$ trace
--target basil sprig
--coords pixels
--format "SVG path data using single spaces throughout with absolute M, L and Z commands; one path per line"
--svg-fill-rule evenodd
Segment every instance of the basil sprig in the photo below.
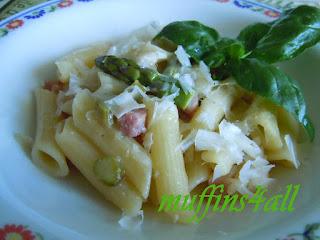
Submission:
M 240 33 L 238 37 L 238 40 L 242 41 L 244 44 L 247 51 L 249 52 L 255 49 L 256 48 L 259 41 L 260 40 L 268 33 L 271 27 L 271 25 L 267 23 L 254 23 L 244 28 Z
M 307 6 L 299 6 L 297 8 L 285 11 L 279 19 L 269 23 L 258 23 L 250 25 L 242 30 L 237 39 L 221 38 L 216 30 L 195 21 L 186 21 L 174 22 L 168 25 L 153 39 L 153 43 L 169 51 L 174 51 L 178 45 L 182 45 L 186 51 L 195 62 L 203 61 L 210 67 L 212 75 L 214 79 L 221 80 L 230 75 L 234 76 L 237 83 L 243 88 L 265 98 L 270 101 L 282 107 L 296 118 L 305 129 L 310 139 L 313 140 L 314 136 L 314 128 L 306 110 L 306 104 L 301 90 L 297 83 L 275 66 L 269 64 L 291 59 L 301 54 L 304 50 L 313 46 L 320 41 L 320 9 L 315 7 Z
M 313 46 L 320 41 L 320 9 L 309 6 L 301 6 L 294 9 L 286 11 L 279 19 L 271 23 L 269 31 L 260 39 L 258 41 L 250 56 L 263 60 L 269 63 L 274 63 L 291 59 L 301 54 L 304 50 Z
M 231 65 L 231 71 L 238 85 L 249 91 L 253 92 L 263 97 L 277 105 L 282 107 L 296 118 L 302 125 L 305 129 L 310 139 L 313 140 L 315 133 L 314 128 L 310 119 L 308 116 L 305 100 L 301 90 L 297 82 L 292 79 L 276 67 L 260 60 L 253 58 L 245 58 Z
M 177 45 L 181 45 L 185 50 L 195 61 L 199 62 L 202 58 L 205 53 L 209 51 L 211 47 L 215 45 L 217 40 L 219 39 L 219 35 L 217 31 L 211 28 L 196 21 L 176 21 L 178 22 L 173 22 L 164 27 L 160 33 L 153 38 L 153 43 L 166 50 L 170 51 L 174 51 L 177 47 Z

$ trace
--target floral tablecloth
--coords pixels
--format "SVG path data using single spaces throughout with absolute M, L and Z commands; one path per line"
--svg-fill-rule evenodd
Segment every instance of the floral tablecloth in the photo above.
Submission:
M 49 0 L 0 0 L 0 21 L 8 17 L 34 5 L 48 1 Z M 257 0 L 257 1 L 280 8 L 289 8 L 299 4 L 308 4 L 318 6 L 320 7 L 320 0 Z

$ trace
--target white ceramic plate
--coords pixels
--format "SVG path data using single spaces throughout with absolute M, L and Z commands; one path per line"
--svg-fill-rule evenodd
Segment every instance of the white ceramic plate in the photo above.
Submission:
M 319 102 L 320 50 L 314 47 L 290 63 L 282 64 L 282 68 L 299 81 L 303 87 L 314 124 L 316 128 L 316 139 L 313 144 L 304 147 L 302 154 L 303 166 L 298 170 L 285 170 L 273 188 L 272 193 L 281 192 L 287 183 L 300 183 L 303 187 L 297 199 L 296 210 L 291 213 L 252 213 L 249 209 L 242 213 L 233 214 L 227 213 L 218 213 L 197 225 L 174 225 L 161 215 L 147 211 L 142 231 L 131 232 L 121 229 L 117 222 L 121 216 L 120 212 L 102 199 L 75 170 L 67 179 L 52 179 L 34 166 L 14 138 L 16 132 L 33 135 L 34 110 L 32 98 L 32 90 L 45 80 L 54 79 L 55 73 L 54 60 L 72 50 L 94 42 L 125 34 L 154 20 L 159 21 L 163 24 L 176 20 L 195 19 L 214 27 L 225 36 L 236 36 L 240 29 L 250 23 L 258 21 L 269 21 L 278 16 L 281 10 L 267 5 L 245 0 L 192 0 L 162 1 L 98 0 L 94 1 L 86 0 L 66 1 L 50 1 L 0 22 L 0 98 L 0 240 L 7 234 L 7 240 L 10 232 L 25 238 L 9 238 L 26 240 L 35 239 L 166 239 L 284 239 L 288 234 L 297 233 L 292 239 L 301 239 L 305 236 L 317 235 L 318 224 L 305 229 L 306 225 L 320 223 L 319 182 L 320 162 L 319 133 Z M 56 11 L 61 8 L 65 10 Z

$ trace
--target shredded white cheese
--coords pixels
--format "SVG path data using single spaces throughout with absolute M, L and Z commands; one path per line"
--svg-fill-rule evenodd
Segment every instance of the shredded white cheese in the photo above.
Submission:
M 136 61 L 136 62 L 140 67 L 147 68 L 155 68 L 156 64 L 158 61 L 167 59 L 170 53 L 154 45 L 149 42 L 145 43 L 142 48 L 137 49 L 130 53 L 127 57 L 129 57 Z
M 178 60 L 182 66 L 189 67 L 191 67 L 190 56 L 189 56 L 181 45 L 180 44 L 177 48 L 176 52 L 175 50 L 175 55 L 176 55 Z
M 181 148 L 182 152 L 184 152 L 195 143 L 195 139 L 197 134 L 197 131 L 198 130 L 194 129 L 181 141 L 180 146 L 180 150 Z
M 241 129 L 234 124 L 226 121 L 227 120 L 223 120 L 219 125 L 219 129 L 220 135 L 230 143 L 232 144 L 236 144 L 240 149 L 251 157 L 255 158 L 262 155 L 262 151 L 260 147 L 252 140 L 245 135 L 241 130 Z
M 145 27 L 134 32 L 130 36 L 120 40 L 108 50 L 107 55 L 112 55 L 120 57 L 124 57 L 130 59 L 134 61 L 141 67 L 156 68 L 156 64 L 158 61 L 166 59 L 172 54 L 164 50 L 151 43 L 151 41 L 156 34 L 158 28 L 158 24 L 153 23 Z
M 125 89 L 129 86 L 122 81 L 116 79 L 110 75 L 102 72 L 99 72 L 98 74 L 100 81 L 100 88 L 96 91 L 92 95 L 103 101 L 107 100 L 116 95 L 121 93 Z
M 185 93 L 190 93 L 194 91 L 193 89 L 195 84 L 194 81 L 194 80 L 191 75 L 192 74 L 185 74 L 181 75 L 178 79 L 178 80 L 182 88 Z
M 64 93 L 65 96 L 71 96 L 76 94 L 80 91 L 81 91 L 82 88 L 80 86 L 80 78 L 74 74 L 70 74 L 69 84 L 69 88 L 68 88 L 67 92 Z
M 228 156 L 226 158 L 222 159 L 220 158 L 218 162 L 217 160 L 217 164 L 214 170 L 212 178 L 212 182 L 213 182 L 219 178 L 226 175 L 230 173 L 234 164 L 234 162 L 232 158 L 228 157 L 229 155 L 225 155 Z
M 119 221 L 118 222 L 121 227 L 127 230 L 140 230 L 142 223 L 143 225 L 144 215 L 143 210 L 140 210 L 137 214 L 133 216 L 123 215 Z
M 56 115 L 58 116 L 62 113 L 65 97 L 65 93 L 63 91 L 59 91 L 58 96 L 57 94 L 56 102 L 57 106 Z
M 106 106 L 111 112 L 111 113 L 119 119 L 121 117 L 125 114 L 132 111 L 136 109 L 145 108 L 145 104 L 139 104 L 135 99 L 136 94 L 139 93 L 138 87 L 134 87 L 132 88 L 128 88 L 120 94 L 104 102 Z
M 297 156 L 296 146 L 294 141 L 291 136 L 287 134 L 287 135 L 284 136 L 284 139 L 288 149 L 290 155 L 290 159 L 293 165 L 296 169 L 298 169 L 300 165 L 300 162 Z
M 212 80 L 211 74 L 209 69 L 207 65 L 204 62 L 200 61 L 199 66 L 194 68 L 195 72 L 197 73 L 195 78 L 195 88 L 198 93 L 200 96 L 201 97 L 207 97 L 214 87 L 220 84 L 220 82 Z
M 200 61 L 199 65 L 199 69 L 203 76 L 204 76 L 204 80 L 205 78 L 209 83 L 213 83 L 213 85 L 218 85 L 219 83 L 219 81 L 214 81 L 212 78 L 209 67 L 202 61 Z
M 271 183 L 273 179 L 269 178 L 269 174 L 270 170 L 274 167 L 274 165 L 270 165 L 268 161 L 261 157 L 258 157 L 254 160 L 249 160 L 244 164 L 239 173 L 239 182 L 237 188 L 238 191 L 242 194 L 252 194 L 251 190 L 255 188 L 257 186 L 266 186 L 270 183 Z
M 134 37 L 127 42 L 121 42 L 118 44 L 111 47 L 108 52 L 108 55 L 115 55 L 115 56 L 128 58 L 134 60 L 140 67 L 147 68 L 155 68 L 158 61 L 167 59 L 170 53 L 150 43 L 150 41 L 146 42 L 140 40 Z
M 219 151 L 225 147 L 227 143 L 225 141 L 218 133 L 210 131 L 200 129 L 196 132 L 195 141 L 195 147 L 197 151 L 210 150 Z
M 227 175 L 231 170 L 233 165 L 237 164 L 237 165 L 241 164 L 244 160 L 245 154 L 250 157 L 254 158 L 261 157 L 263 153 L 259 146 L 253 141 L 246 136 L 241 130 L 241 129 L 234 124 L 223 120 L 219 125 L 219 133 L 214 132 L 200 129 L 197 133 L 195 139 L 195 147 L 197 151 L 213 151 L 215 155 L 213 162 L 217 164 L 214 170 L 212 181 L 214 181 L 218 178 L 222 176 Z
M 175 88 L 175 84 L 172 90 L 173 93 L 169 95 L 165 96 L 164 95 L 161 99 L 161 101 L 174 101 L 175 98 L 179 95 L 180 89 L 176 87 Z

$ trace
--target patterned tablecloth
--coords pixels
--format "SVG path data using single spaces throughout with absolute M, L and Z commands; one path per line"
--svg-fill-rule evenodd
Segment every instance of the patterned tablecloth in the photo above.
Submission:
M 49 0 L 0 0 L 0 21 L 8 17 L 34 5 L 48 1 Z M 280 8 L 288 8 L 301 4 L 308 4 L 318 6 L 320 7 L 320 0 L 258 0 L 258 1 Z

